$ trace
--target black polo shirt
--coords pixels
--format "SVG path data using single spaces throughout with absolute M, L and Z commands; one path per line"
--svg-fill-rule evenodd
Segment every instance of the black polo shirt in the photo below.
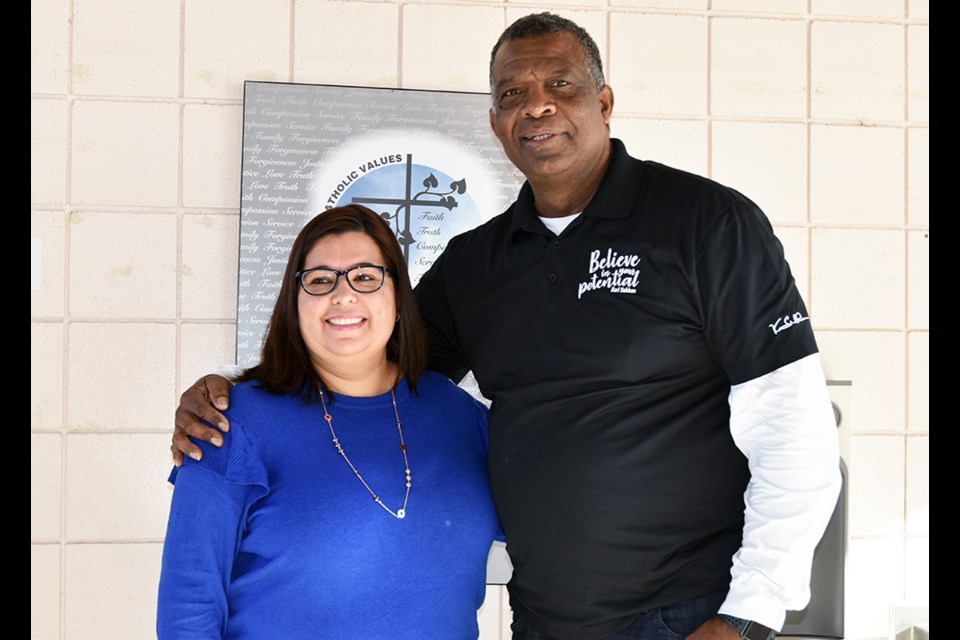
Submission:
M 729 433 L 729 387 L 762 375 L 817 351 L 807 312 L 768 220 L 756 205 L 737 192 L 702 177 L 629 156 L 620 140 L 612 140 L 612 161 L 599 190 L 582 214 L 557 237 L 538 220 L 529 184 L 523 185 L 516 202 L 503 214 L 453 239 L 415 290 L 430 338 L 431 366 L 458 380 L 471 369 L 484 396 L 491 400 L 489 466 L 491 483 L 515 572 L 509 586 L 511 605 L 558 638 L 596 639 L 628 625 L 638 612 L 727 588 L 732 556 L 740 546 L 748 468 Z

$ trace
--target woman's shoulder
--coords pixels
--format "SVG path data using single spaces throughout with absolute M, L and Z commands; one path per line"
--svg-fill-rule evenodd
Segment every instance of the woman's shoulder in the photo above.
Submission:
M 441 402 L 445 404 L 478 411 L 485 414 L 487 410 L 487 406 L 464 389 L 445 376 L 437 372 L 427 371 L 421 377 L 417 384 L 417 391 L 421 398 Z
M 465 398 L 473 399 L 473 396 L 464 389 L 442 374 L 432 371 L 425 371 L 421 376 L 417 384 L 418 390 L 428 390 L 433 393 L 438 394 L 444 394 L 453 397 Z
M 303 400 L 300 396 L 272 394 L 264 389 L 255 381 L 246 381 L 235 384 L 231 390 L 228 409 L 224 412 L 230 421 L 242 423 L 248 431 L 256 431 L 258 425 L 271 425 L 301 416 L 304 408 Z
M 253 380 L 249 380 L 237 383 L 231 387 L 230 404 L 231 410 L 238 404 L 256 401 L 259 398 L 269 396 L 264 389 L 260 387 L 258 382 Z
M 239 419 L 257 411 L 264 405 L 271 404 L 270 395 L 258 385 L 257 381 L 246 381 L 235 384 L 230 390 L 229 405 L 226 413 L 229 418 Z

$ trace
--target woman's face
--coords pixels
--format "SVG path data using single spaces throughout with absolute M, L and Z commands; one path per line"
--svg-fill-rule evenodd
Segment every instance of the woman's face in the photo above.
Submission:
M 386 360 L 386 345 L 395 327 L 397 314 L 395 286 L 392 277 L 386 275 L 379 290 L 368 293 L 356 292 L 347 282 L 348 275 L 341 275 L 331 293 L 319 296 L 309 295 L 298 282 L 299 329 L 315 365 L 326 371 L 336 371 L 345 366 L 353 366 L 368 358 L 372 364 Z M 318 268 L 343 271 L 362 265 L 385 266 L 383 255 L 373 240 L 366 234 L 359 232 L 350 232 L 338 235 L 328 235 L 317 241 L 309 251 L 303 265 L 303 270 Z M 350 276 L 363 278 L 356 272 Z

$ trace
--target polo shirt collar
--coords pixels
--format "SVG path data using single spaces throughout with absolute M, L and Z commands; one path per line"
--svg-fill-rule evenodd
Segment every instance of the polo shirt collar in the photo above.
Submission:
M 583 215 L 601 218 L 621 218 L 630 215 L 631 208 L 623 202 L 634 203 L 639 187 L 639 181 L 636 177 L 636 165 L 639 161 L 629 156 L 622 141 L 611 137 L 611 158 L 609 167 L 596 193 L 584 211 Z M 524 181 L 513 207 L 511 227 L 511 232 L 523 230 L 540 234 L 548 233 L 546 228 L 539 219 L 534 204 L 534 196 L 528 181 Z

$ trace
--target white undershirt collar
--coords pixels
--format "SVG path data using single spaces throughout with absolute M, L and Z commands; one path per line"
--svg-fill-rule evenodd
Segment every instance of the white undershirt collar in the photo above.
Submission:
M 545 226 L 556 235 L 560 235 L 570 223 L 574 221 L 582 212 L 579 212 L 561 217 L 548 217 L 538 216 Z

